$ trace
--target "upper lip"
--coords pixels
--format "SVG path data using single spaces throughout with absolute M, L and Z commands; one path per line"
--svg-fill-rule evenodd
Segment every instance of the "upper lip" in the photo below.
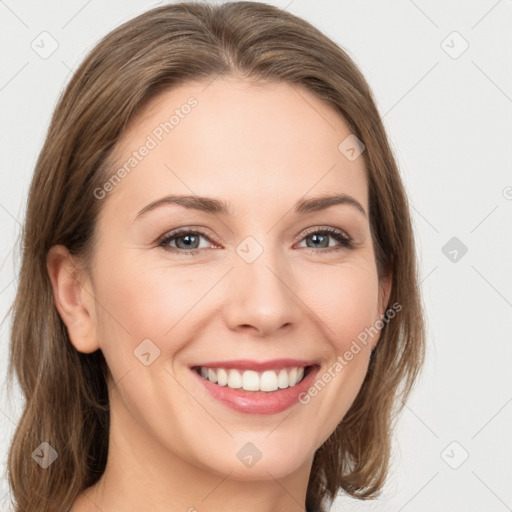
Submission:
M 286 368 L 289 367 L 305 367 L 318 364 L 316 361 L 283 358 L 264 361 L 249 360 L 245 359 L 224 361 L 213 361 L 192 365 L 192 368 L 202 367 L 209 368 L 218 368 L 235 369 L 261 371 Z

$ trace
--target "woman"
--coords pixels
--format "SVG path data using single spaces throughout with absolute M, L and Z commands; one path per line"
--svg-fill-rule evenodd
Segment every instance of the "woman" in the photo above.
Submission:
M 217 6 L 183 2 L 150 10 L 109 33 L 90 53 L 71 80 L 57 106 L 35 170 L 28 201 L 20 282 L 13 310 L 10 375 L 16 373 L 27 402 L 10 448 L 8 470 L 17 511 L 168 510 L 326 511 L 339 490 L 361 499 L 377 496 L 384 483 L 389 461 L 392 420 L 413 386 L 423 360 L 424 329 L 413 238 L 406 195 L 377 110 L 365 79 L 342 49 L 305 21 L 264 3 L 236 2 Z

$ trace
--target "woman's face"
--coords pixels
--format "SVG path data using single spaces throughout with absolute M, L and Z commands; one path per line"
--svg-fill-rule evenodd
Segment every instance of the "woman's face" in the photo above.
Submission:
M 315 450 L 326 440 L 349 409 L 366 375 L 371 349 L 379 336 L 360 342 L 357 335 L 376 324 L 383 312 L 390 286 L 379 286 L 369 222 L 368 188 L 363 159 L 346 123 L 328 106 L 305 89 L 281 83 L 256 84 L 233 78 L 183 85 L 154 99 L 125 134 L 117 154 L 116 177 L 94 193 L 102 203 L 90 280 L 84 285 L 91 295 L 90 320 L 94 327 L 87 350 L 102 349 L 116 384 L 111 386 L 112 438 L 117 447 L 140 447 L 154 459 L 181 461 L 239 479 L 277 478 L 310 466 Z M 339 195 L 347 200 L 317 209 L 311 199 Z M 175 196 L 189 196 L 188 200 L 171 201 Z

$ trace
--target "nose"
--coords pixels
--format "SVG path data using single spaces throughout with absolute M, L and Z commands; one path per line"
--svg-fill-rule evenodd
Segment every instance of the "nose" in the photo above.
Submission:
M 230 329 L 237 331 L 253 331 L 261 337 L 270 337 L 280 330 L 297 324 L 301 313 L 300 300 L 294 291 L 295 285 L 289 266 L 283 260 L 271 255 L 271 251 L 265 251 L 254 261 L 250 263 L 241 258 L 236 258 L 235 267 L 229 274 L 228 295 L 223 309 L 226 323 Z

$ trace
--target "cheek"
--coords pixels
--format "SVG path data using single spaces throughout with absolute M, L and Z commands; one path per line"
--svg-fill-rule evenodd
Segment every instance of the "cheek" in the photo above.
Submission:
M 322 418 L 321 427 L 317 440 L 319 444 L 325 441 L 345 415 L 356 397 L 366 375 L 371 351 L 371 343 L 377 341 L 379 333 L 374 327 L 378 318 L 378 280 L 375 267 L 370 263 L 359 262 L 358 264 L 344 266 L 337 269 L 329 268 L 322 272 L 317 272 L 311 283 L 308 304 L 314 304 L 314 309 L 322 321 L 323 331 L 329 343 L 328 361 L 321 369 L 312 385 L 301 399 L 301 403 L 311 411 L 311 416 Z
M 334 333 L 330 338 L 335 352 L 333 363 L 338 362 L 343 366 L 336 365 L 334 375 L 345 375 L 341 378 L 333 378 L 339 387 L 342 381 L 345 388 L 344 393 L 353 399 L 366 373 L 372 346 L 378 339 L 379 331 L 374 328 L 376 322 L 379 318 L 378 311 L 378 279 L 375 267 L 362 265 L 355 268 L 347 269 L 340 278 L 339 292 L 333 298 L 331 312 L 334 317 L 333 326 Z
M 177 354 L 198 334 L 201 321 L 208 320 L 213 310 L 208 293 L 223 275 L 224 269 L 215 270 L 197 267 L 193 269 L 184 265 L 170 264 L 162 258 L 155 260 L 134 255 L 128 250 L 125 255 L 118 253 L 115 264 L 110 264 L 104 259 L 104 265 L 97 265 L 96 294 L 100 305 L 97 316 L 98 334 L 101 348 L 115 379 L 119 378 L 128 371 L 140 370 L 140 361 L 136 359 L 139 350 L 149 348 L 151 353 L 158 356 L 150 366 L 153 371 L 160 371 L 176 358 Z
M 377 280 L 369 273 L 355 273 L 344 281 L 343 290 L 339 292 L 341 296 L 337 305 L 338 314 L 334 324 L 334 330 L 340 335 L 336 337 L 339 352 L 347 350 L 347 344 L 356 338 L 376 321 L 378 313 L 377 307 L 378 295 Z
M 370 258 L 361 258 L 348 264 L 337 267 L 331 266 L 318 266 L 312 271 L 304 275 L 310 276 L 303 283 L 300 293 L 301 297 L 322 323 L 325 334 L 338 354 L 343 353 L 355 338 L 378 319 L 378 280 L 376 270 Z

